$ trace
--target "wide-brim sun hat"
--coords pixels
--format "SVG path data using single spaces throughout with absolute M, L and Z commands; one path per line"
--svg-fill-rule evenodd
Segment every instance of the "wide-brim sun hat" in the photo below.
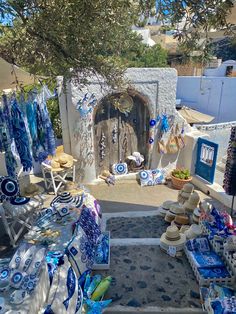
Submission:
M 30 198 L 31 197 L 44 193 L 44 190 L 40 185 L 32 183 L 29 183 L 27 186 L 23 187 L 21 192 L 21 196 L 28 197 Z
M 192 224 L 190 228 L 185 232 L 185 234 L 188 239 L 192 239 L 197 237 L 201 235 L 202 233 L 201 227 L 200 226 L 196 224 Z
M 163 203 L 161 206 L 163 209 L 169 210 L 172 205 L 177 204 L 177 202 L 169 200 L 168 200 L 164 202 Z
M 142 155 L 138 152 L 133 152 L 132 155 L 128 156 L 127 159 L 135 161 L 136 161 L 138 158 L 141 163 L 145 160 L 143 156 L 144 155 Z
M 160 239 L 160 243 L 162 243 L 169 246 L 177 246 L 182 245 L 184 244 L 186 240 L 186 236 L 185 235 L 180 233 L 179 230 L 176 225 L 172 225 L 168 227 L 165 233 L 163 233 Z
M 211 208 L 212 210 L 212 205 L 206 201 L 202 201 L 204 202 L 201 202 L 199 206 L 201 210 L 205 212 L 206 213 L 210 212 Z
M 185 213 L 185 209 L 184 209 L 183 205 L 176 203 L 178 204 L 172 204 L 170 207 L 170 208 L 169 212 L 175 215 L 181 215 Z
M 182 189 L 182 192 L 189 194 L 190 194 L 194 191 L 194 187 L 193 184 L 189 183 L 188 183 L 184 184 L 184 185 Z
M 184 208 L 187 209 L 191 210 L 192 211 L 199 205 L 200 199 L 200 198 L 197 192 L 193 192 L 189 198 L 184 204 Z
M 71 194 L 72 196 L 81 195 L 84 193 L 84 190 L 78 187 L 76 183 L 74 182 L 68 181 L 62 189 L 61 192 L 67 192 Z
M 201 213 L 200 207 L 199 209 L 198 207 L 194 209 L 193 214 L 195 216 L 198 218 L 200 217 Z
M 83 202 L 83 195 L 72 196 L 69 192 L 63 192 L 54 198 L 50 204 L 51 207 L 63 204 L 71 206 L 78 208 L 82 206 Z
M 176 215 L 174 221 L 174 223 L 178 226 L 184 225 L 188 225 L 189 223 L 189 217 L 186 215 Z
M 175 214 L 170 213 L 170 211 L 167 211 L 164 219 L 165 221 L 171 223 L 175 218 Z
M 186 199 L 187 201 L 191 195 L 192 194 L 187 192 L 181 191 L 179 192 L 182 192 L 178 195 Z
M 65 153 L 63 153 L 59 155 L 58 158 L 59 162 L 61 167 L 66 168 L 71 168 L 73 165 L 73 156 L 70 155 Z

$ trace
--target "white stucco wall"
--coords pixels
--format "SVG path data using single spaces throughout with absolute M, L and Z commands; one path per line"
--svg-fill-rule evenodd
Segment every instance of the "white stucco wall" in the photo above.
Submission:
M 211 115 L 215 117 L 213 123 L 227 122 L 236 120 L 236 78 L 232 77 L 187 77 L 183 77 L 179 76 L 177 84 L 177 98 L 181 99 L 181 103 L 195 109 L 207 114 Z
M 224 62 L 218 67 L 216 68 L 206 68 L 204 71 L 204 76 L 224 77 L 225 77 L 226 73 L 226 70 L 227 66 L 233 66 L 233 71 L 236 71 L 236 61 L 234 60 L 228 60 Z
M 81 181 L 85 183 L 91 182 L 96 178 L 95 159 L 95 150 L 93 138 L 93 121 L 85 120 L 81 119 L 80 115 L 76 108 L 77 103 L 87 92 L 95 94 L 98 102 L 105 96 L 112 91 L 109 87 L 101 83 L 95 78 L 91 78 L 88 85 L 82 88 L 75 83 L 71 82 L 67 84 L 67 91 L 66 95 L 61 91 L 59 99 L 63 133 L 63 141 L 66 152 L 71 153 L 74 157 L 78 159 L 78 168 L 77 172 Z M 175 109 L 177 74 L 176 69 L 166 68 L 132 68 L 127 70 L 125 77 L 136 90 L 149 99 L 149 109 L 151 118 L 155 118 L 159 112 L 165 112 L 175 116 L 175 122 L 186 123 L 178 114 Z M 166 167 L 174 167 L 178 159 L 178 154 L 169 156 L 160 156 L 157 152 L 155 145 L 150 150 L 150 168 L 156 168 L 157 166 Z M 190 129 L 187 124 L 185 127 L 186 131 Z M 58 78 L 58 83 L 61 83 L 61 78 Z

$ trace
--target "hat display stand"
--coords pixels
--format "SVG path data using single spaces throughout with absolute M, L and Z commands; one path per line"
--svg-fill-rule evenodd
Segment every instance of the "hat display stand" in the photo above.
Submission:
M 231 215 L 233 218 L 234 208 L 234 203 L 236 192 L 236 127 L 232 127 L 231 129 L 231 133 L 227 152 L 227 157 L 225 171 L 224 176 L 223 187 L 226 193 L 227 194 L 232 196 L 231 211 Z

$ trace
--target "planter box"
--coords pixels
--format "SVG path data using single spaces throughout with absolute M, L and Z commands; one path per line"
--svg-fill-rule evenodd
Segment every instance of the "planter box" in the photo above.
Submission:
M 110 269 L 110 231 L 106 231 L 101 234 L 107 234 L 108 236 L 109 245 L 108 254 L 108 263 L 106 264 L 100 264 L 94 263 L 92 269 L 93 270 L 105 270 Z

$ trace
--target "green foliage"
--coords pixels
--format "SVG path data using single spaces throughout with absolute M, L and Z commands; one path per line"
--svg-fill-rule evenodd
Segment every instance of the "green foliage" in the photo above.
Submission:
M 122 61 L 126 67 L 163 67 L 167 66 L 167 51 L 164 49 L 158 44 L 152 47 L 149 47 L 143 44 L 139 44 L 139 45 L 136 50 L 129 50 L 125 52 L 122 56 Z
M 172 175 L 177 178 L 182 180 L 186 180 L 190 178 L 191 174 L 190 176 L 190 172 L 189 169 L 176 169 L 172 171 Z

